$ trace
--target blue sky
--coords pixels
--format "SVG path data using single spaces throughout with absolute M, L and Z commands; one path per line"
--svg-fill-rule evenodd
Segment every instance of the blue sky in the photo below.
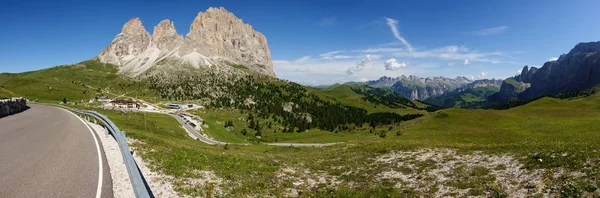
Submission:
M 391 76 L 407 75 L 430 76 L 465 76 L 475 78 L 505 78 L 513 75 L 525 65 L 540 65 L 552 58 L 568 52 L 577 42 L 600 41 L 600 29 L 598 25 L 600 1 L 515 1 L 511 0 L 497 1 L 351 1 L 347 0 L 329 1 L 184 1 L 28 1 L 7 0 L 0 8 L 1 29 L 0 34 L 0 72 L 22 72 L 82 61 L 94 57 L 119 33 L 123 24 L 133 17 L 140 17 L 146 29 L 150 31 L 163 19 L 173 20 L 179 34 L 187 34 L 190 24 L 197 14 L 211 6 L 223 6 L 267 37 L 273 60 L 278 77 L 306 84 L 328 84 L 338 82 L 372 80 L 384 75 Z

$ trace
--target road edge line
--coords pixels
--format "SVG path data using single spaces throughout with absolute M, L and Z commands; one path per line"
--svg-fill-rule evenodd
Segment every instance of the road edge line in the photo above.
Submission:
M 93 137 L 94 138 L 97 150 L 99 166 L 98 177 L 98 182 L 96 196 L 94 197 L 98 198 L 101 198 L 102 186 L 103 177 L 102 170 L 103 172 L 102 154 L 100 149 L 99 146 L 98 140 L 94 133 L 87 123 L 81 118 L 72 112 L 68 110 L 61 108 L 59 108 L 70 113 L 74 116 L 78 118 L 88 129 L 88 130 Z

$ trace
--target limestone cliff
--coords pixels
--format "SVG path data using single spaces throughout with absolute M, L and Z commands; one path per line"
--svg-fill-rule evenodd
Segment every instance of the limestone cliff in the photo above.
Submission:
M 133 18 L 123 26 L 121 33 L 117 34 L 110 45 L 105 48 L 97 57 L 101 62 L 114 64 L 118 66 L 121 73 L 131 76 L 137 76 L 155 66 L 168 67 L 186 66 L 199 67 L 211 66 L 225 67 L 229 64 L 235 64 L 244 65 L 253 70 L 270 76 L 275 77 L 271 55 L 267 43 L 266 37 L 238 18 L 232 13 L 223 8 L 210 8 L 205 12 L 200 12 L 190 26 L 190 30 L 185 37 L 178 34 L 174 24 L 168 20 L 163 20 L 155 27 L 152 35 L 146 31 L 139 18 Z

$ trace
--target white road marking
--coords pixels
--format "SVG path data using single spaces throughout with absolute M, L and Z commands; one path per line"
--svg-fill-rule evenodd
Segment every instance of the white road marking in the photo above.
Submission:
M 102 187 L 103 173 L 102 175 L 103 167 L 102 158 L 99 144 L 97 139 L 92 130 L 84 120 L 72 112 L 65 109 L 59 108 L 66 111 L 70 113 L 76 117 L 86 126 L 93 137 L 94 138 L 97 150 L 98 160 L 99 164 L 99 168 L 98 175 L 99 173 L 98 179 L 98 183 L 97 187 L 96 198 L 100 198 L 101 196 Z

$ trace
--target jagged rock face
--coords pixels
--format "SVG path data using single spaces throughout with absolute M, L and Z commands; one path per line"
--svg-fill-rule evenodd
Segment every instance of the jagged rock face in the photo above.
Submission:
M 119 66 L 120 72 L 132 76 L 137 76 L 155 66 L 163 68 L 176 67 L 181 65 L 198 67 L 205 66 L 225 66 L 229 64 L 239 64 L 244 65 L 253 70 L 275 77 L 272 60 L 265 36 L 255 30 L 249 25 L 244 23 L 234 15 L 223 8 L 210 8 L 205 12 L 200 12 L 191 25 L 189 33 L 184 37 L 178 34 L 173 23 L 168 20 L 161 21 L 154 29 L 152 36 L 145 30 L 139 18 L 135 18 L 126 23 L 121 32 L 113 39 L 112 43 L 101 52 L 98 58 L 101 62 L 110 63 Z
M 127 72 L 134 71 L 137 69 L 146 70 L 149 62 L 139 59 L 147 52 L 151 42 L 150 34 L 144 28 L 139 18 L 133 18 L 124 25 L 121 32 L 115 37 L 110 45 L 106 47 L 98 57 L 103 62 L 121 66 Z
M 434 77 L 422 78 L 415 76 L 401 76 L 399 81 L 393 84 L 391 89 L 400 94 L 412 100 L 424 100 L 430 97 L 443 94 L 449 91 L 452 91 L 456 89 L 472 82 L 472 81 L 465 77 L 457 77 L 453 79 L 444 77 Z
M 528 69 L 526 65 L 521 74 L 514 79 L 530 86 L 516 96 L 520 99 L 529 99 L 542 96 L 553 95 L 566 92 L 583 90 L 588 89 L 600 84 L 600 42 L 592 42 L 588 43 L 579 43 L 567 54 L 561 55 L 558 60 L 546 62 L 540 69 L 533 67 Z M 506 87 L 502 86 L 499 94 L 504 93 L 511 96 L 510 87 Z M 510 97 L 504 96 L 499 97 L 505 99 Z

